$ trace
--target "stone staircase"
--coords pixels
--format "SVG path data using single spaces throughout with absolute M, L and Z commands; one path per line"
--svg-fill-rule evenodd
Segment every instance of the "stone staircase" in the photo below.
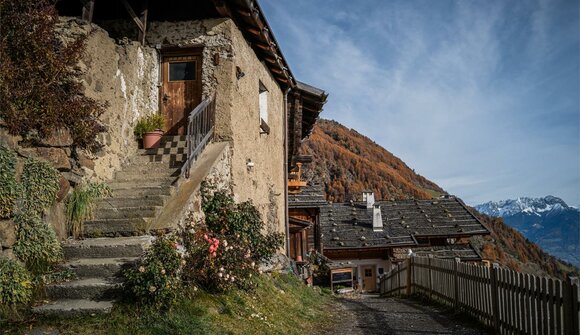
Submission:
M 151 243 L 153 239 L 149 234 L 149 227 L 178 187 L 181 166 L 186 159 L 186 144 L 184 136 L 166 136 L 162 138 L 161 147 L 157 149 L 141 150 L 121 170 L 116 172 L 113 180 L 108 183 L 113 192 L 112 197 L 101 200 L 97 205 L 94 219 L 85 222 L 83 232 L 84 240 L 68 241 L 62 245 L 66 262 L 63 267 L 70 269 L 77 275 L 78 280 L 46 286 L 46 297 L 48 302 L 33 309 L 39 314 L 69 315 L 106 313 L 111 310 L 113 302 L 120 292 L 121 284 L 120 272 L 122 268 L 135 262 Z

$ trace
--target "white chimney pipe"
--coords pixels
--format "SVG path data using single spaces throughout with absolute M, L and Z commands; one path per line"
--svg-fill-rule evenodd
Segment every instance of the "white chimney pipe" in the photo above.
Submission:
M 373 231 L 377 232 L 383 230 L 383 223 L 380 205 L 372 206 L 373 210 Z
M 373 208 L 375 201 L 374 197 L 374 193 L 370 191 L 363 191 L 363 202 L 366 202 L 366 208 L 369 209 Z

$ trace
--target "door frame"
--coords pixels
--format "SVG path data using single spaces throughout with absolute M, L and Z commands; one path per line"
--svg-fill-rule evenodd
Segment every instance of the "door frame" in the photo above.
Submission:
M 169 76 L 169 69 L 165 69 L 164 65 L 166 57 L 187 56 L 195 56 L 200 58 L 200 63 L 195 66 L 199 69 L 195 69 L 200 75 L 198 79 L 200 92 L 200 102 L 203 101 L 203 62 L 204 60 L 203 53 L 205 45 L 200 44 L 192 45 L 186 47 L 168 46 L 162 46 L 158 48 L 159 52 L 159 71 L 158 100 L 158 109 L 160 114 L 165 117 L 166 116 L 163 102 L 165 75 Z M 191 111 L 186 111 L 186 118 Z M 195 106 L 191 109 L 195 108 Z

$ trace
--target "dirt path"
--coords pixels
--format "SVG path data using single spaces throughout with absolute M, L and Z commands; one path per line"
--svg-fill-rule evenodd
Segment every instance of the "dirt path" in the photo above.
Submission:
M 320 335 L 341 334 L 353 335 L 358 334 L 370 335 L 399 334 L 489 334 L 475 325 L 462 322 L 450 315 L 448 311 L 410 299 L 388 298 L 382 298 L 377 295 L 359 295 L 354 297 L 339 298 L 336 303 L 329 306 L 329 312 L 335 316 L 335 323 L 332 328 L 321 332 Z

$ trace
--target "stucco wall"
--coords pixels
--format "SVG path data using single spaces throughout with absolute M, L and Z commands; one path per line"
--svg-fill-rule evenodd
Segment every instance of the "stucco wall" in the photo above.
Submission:
M 59 29 L 64 39 L 72 38 L 81 34 L 88 34 L 85 53 L 79 65 L 86 95 L 99 101 L 107 102 L 109 106 L 101 118 L 102 122 L 107 126 L 107 132 L 99 135 L 99 140 L 104 146 L 102 151 L 90 156 L 94 163 L 93 174 L 86 177 L 103 181 L 112 178 L 114 171 L 119 169 L 137 149 L 137 142 L 133 133 L 134 128 L 139 118 L 158 112 L 159 57 L 155 48 L 143 46 L 136 42 L 123 41 L 119 44 L 109 37 L 108 33 L 96 25 L 72 18 L 63 17 L 60 22 Z
M 203 95 L 207 97 L 215 92 L 217 97 L 216 114 L 216 140 L 230 142 L 233 191 L 237 201 L 252 200 L 259 210 L 270 231 L 284 232 L 284 176 L 283 127 L 284 105 L 283 93 L 265 66 L 258 58 L 234 23 L 228 19 L 212 19 L 192 22 L 150 22 L 147 40 L 149 45 L 204 46 L 202 67 Z M 260 134 L 259 119 L 259 84 L 260 80 L 269 91 L 268 103 L 270 134 Z M 245 75 L 238 79 L 236 75 L 237 66 Z M 247 168 L 248 159 L 255 165 L 252 169 Z

